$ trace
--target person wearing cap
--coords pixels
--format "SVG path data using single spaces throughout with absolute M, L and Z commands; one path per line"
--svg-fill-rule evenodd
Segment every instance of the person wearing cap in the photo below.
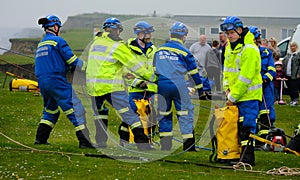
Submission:
M 44 102 L 43 115 L 42 119 L 37 130 L 35 144 L 49 144 L 47 141 L 51 132 L 58 120 L 60 113 L 58 105 L 74 126 L 79 143 L 79 148 L 93 148 L 93 146 L 90 142 L 89 137 L 89 132 L 86 125 L 85 110 L 72 87 L 71 83 L 69 83 L 66 77 L 67 72 L 77 70 L 82 71 L 85 67 L 84 62 L 74 55 L 67 43 L 60 35 L 60 29 L 62 26 L 60 19 L 54 15 L 49 15 L 39 19 L 38 24 L 44 27 L 45 35 L 38 45 L 35 56 L 35 74 L 38 80 L 38 83 L 42 97 Z
M 271 37 L 269 40 L 270 45 L 269 46 L 270 50 L 271 50 L 273 55 L 273 59 L 275 59 L 275 56 L 278 55 L 280 56 L 280 50 L 277 46 L 277 39 L 276 41 L 275 37 Z
M 257 26 L 250 26 L 248 27 L 250 31 L 254 36 L 254 41 L 255 43 L 258 47 L 260 52 L 261 58 L 261 74 L 263 82 L 263 91 L 262 102 L 259 103 L 258 127 L 257 131 L 257 135 L 265 139 L 269 132 L 269 129 L 274 127 L 274 124 L 276 117 L 274 105 L 274 86 L 272 81 L 274 80 L 276 76 L 276 72 L 275 68 L 274 61 L 272 54 L 272 51 L 268 48 L 261 46 L 261 33 Z M 264 143 L 258 141 L 257 140 L 255 144 L 259 149 L 264 148 Z
M 195 146 L 195 139 L 193 131 L 194 129 L 194 107 L 192 103 L 186 83 L 185 75 L 190 75 L 194 81 L 195 86 L 194 89 L 198 89 L 198 93 L 202 95 L 203 88 L 201 80 L 194 56 L 192 54 L 183 44 L 185 42 L 188 32 L 186 25 L 181 22 L 176 22 L 171 27 L 169 32 L 170 36 L 170 40 L 166 43 L 159 47 L 154 57 L 154 62 L 153 64 L 155 73 L 158 77 L 158 110 L 161 117 L 159 120 L 159 133 L 161 146 L 161 150 L 171 150 L 173 137 L 172 126 L 173 122 L 172 103 L 174 103 L 182 137 L 183 139 L 183 151 L 196 151 Z
M 145 132 L 148 136 L 151 143 L 156 126 L 156 113 L 154 107 L 154 96 L 157 91 L 157 85 L 155 84 L 135 76 L 133 73 L 128 72 L 125 77 L 127 82 L 129 85 L 128 92 L 129 90 L 129 102 L 133 111 L 139 114 L 142 119 L 143 125 L 145 129 Z M 138 21 L 133 28 L 133 32 L 137 37 L 128 39 L 128 45 L 129 47 L 136 57 L 138 57 L 140 65 L 144 67 L 151 72 L 154 73 L 153 66 L 153 59 L 156 49 L 155 45 L 151 42 L 152 34 L 155 31 L 152 25 L 145 21 Z M 122 123 L 119 131 L 124 137 L 128 142 L 128 131 L 122 131 L 122 129 L 127 129 L 121 126 L 124 124 Z M 139 111 L 145 111 L 146 116 L 142 113 Z M 141 105 L 142 102 L 145 105 Z M 137 104 L 139 104 L 139 110 Z
M 223 83 L 227 98 L 228 99 L 226 103 L 228 106 L 237 105 L 239 112 L 238 134 L 242 148 L 242 151 L 240 161 L 246 163 L 253 165 L 255 165 L 254 144 L 252 138 L 249 138 L 250 133 L 255 135 L 256 131 L 256 122 L 259 111 L 259 102 L 262 101 L 262 77 L 260 73 L 261 69 L 261 59 L 259 50 L 254 41 L 254 36 L 247 27 L 244 27 L 242 21 L 236 16 L 228 16 L 220 26 L 220 29 L 226 33 L 229 42 L 225 50 L 225 56 L 223 76 Z
M 107 145 L 108 134 L 107 136 L 108 114 L 108 110 L 104 105 L 104 101 L 107 101 L 117 111 L 121 118 L 125 128 L 128 130 L 129 125 L 134 135 L 134 141 L 137 145 L 138 150 L 149 150 L 153 149 L 148 142 L 148 138 L 144 133 L 142 123 L 138 115 L 131 109 L 128 99 L 129 99 L 128 94 L 125 90 L 126 86 L 123 78 L 124 70 L 126 68 L 145 81 L 155 82 L 157 78 L 152 72 L 139 64 L 139 62 L 123 40 L 119 36 L 123 29 L 121 22 L 116 17 L 110 17 L 105 20 L 102 27 L 104 31 L 94 38 L 94 40 L 90 47 L 86 72 L 86 80 L 87 92 L 91 97 L 94 113 L 96 129 L 95 140 L 96 138 L 97 147 L 101 148 L 105 148 Z

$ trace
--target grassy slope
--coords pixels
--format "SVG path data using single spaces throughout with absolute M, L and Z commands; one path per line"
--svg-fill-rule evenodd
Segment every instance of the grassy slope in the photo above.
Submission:
M 173 179 L 201 179 L 207 177 L 215 179 L 246 179 L 251 178 L 268 179 L 273 177 L 262 173 L 240 172 L 224 169 L 193 165 L 194 164 L 183 163 L 185 161 L 193 163 L 200 163 L 210 165 L 216 165 L 209 163 L 208 158 L 211 152 L 203 150 L 197 153 L 177 153 L 177 155 L 164 158 L 166 160 L 178 161 L 182 163 L 170 163 L 159 160 L 147 163 L 131 163 L 102 158 L 85 157 L 81 155 L 77 155 L 63 156 L 59 154 L 47 153 L 41 153 L 19 150 L 24 148 L 0 136 L 0 155 L 1 159 L 0 168 L 0 179 L 16 178 L 19 177 L 27 179 L 50 178 L 80 179 L 84 178 L 89 179 L 156 179 L 160 178 Z M 36 129 L 41 116 L 42 102 L 41 97 L 33 96 L 33 93 L 17 92 L 9 92 L 7 82 L 5 88 L 0 90 L 0 111 L 1 115 L 0 120 L 0 131 L 15 140 L 29 146 L 40 149 L 58 152 L 68 152 L 80 154 L 87 153 L 102 154 L 96 150 L 91 150 L 79 149 L 73 128 L 70 122 L 62 114 L 58 123 L 54 129 L 49 140 L 53 144 L 50 146 L 33 146 Z M 267 152 L 256 152 L 257 166 L 253 167 L 255 171 L 265 171 L 283 166 L 294 167 L 300 167 L 299 158 L 291 154 Z M 299 118 L 300 113 L 299 108 L 292 108 L 288 106 L 282 106 L 276 105 L 277 119 L 276 125 L 285 129 L 287 134 L 291 134 Z M 207 113 L 203 112 L 200 116 L 198 123 L 203 126 L 206 121 L 206 117 Z M 196 133 L 198 138 L 202 131 L 198 128 Z M 201 105 L 209 105 L 204 100 Z M 3 75 L 1 75 L 0 82 L 3 82 Z M 157 149 L 157 153 L 161 152 Z

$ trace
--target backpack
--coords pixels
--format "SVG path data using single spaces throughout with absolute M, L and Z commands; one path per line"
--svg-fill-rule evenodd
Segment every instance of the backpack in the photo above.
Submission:
M 213 146 L 212 150 L 213 154 L 210 157 L 210 162 L 213 162 L 213 159 L 215 162 L 226 163 L 238 160 L 240 159 L 241 151 L 241 146 L 239 142 L 238 135 L 238 110 L 237 106 L 225 106 L 227 107 L 215 109 L 214 115 L 217 126 L 216 135 L 212 137 L 212 146 Z M 216 151 L 216 156 L 215 154 Z

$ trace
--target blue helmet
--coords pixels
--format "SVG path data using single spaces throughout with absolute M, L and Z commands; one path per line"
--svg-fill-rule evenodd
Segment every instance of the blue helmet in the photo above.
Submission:
M 176 34 L 182 36 L 184 36 L 188 34 L 188 29 L 184 23 L 180 22 L 176 22 L 171 26 L 170 30 L 170 34 Z
M 38 24 L 45 28 L 49 27 L 53 27 L 55 24 L 59 26 L 60 28 L 62 25 L 62 24 L 60 20 L 57 16 L 53 15 L 48 15 L 48 16 L 41 18 L 38 20 Z
M 139 34 L 137 33 L 143 32 L 143 33 L 147 34 L 151 33 L 155 31 L 153 27 L 154 26 L 151 26 L 148 22 L 144 21 L 140 21 L 136 23 L 133 29 L 134 30 L 134 34 Z
M 120 20 L 114 17 L 109 17 L 111 18 L 107 18 L 103 24 L 102 28 L 104 29 L 108 27 L 114 29 L 120 29 L 120 32 L 124 31 L 123 30 L 123 28 L 121 22 L 119 21 Z
M 261 33 L 257 27 L 255 26 L 250 26 L 248 27 L 250 32 L 254 35 L 255 39 L 257 39 L 261 34 Z
M 235 30 L 239 27 L 243 27 L 243 24 L 241 20 L 236 16 L 228 16 L 220 26 L 220 29 L 223 31 Z

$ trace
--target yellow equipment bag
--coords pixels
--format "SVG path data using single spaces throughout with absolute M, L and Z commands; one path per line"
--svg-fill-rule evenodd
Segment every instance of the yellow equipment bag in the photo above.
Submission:
M 237 106 L 225 106 L 227 107 L 215 109 L 215 112 L 214 112 L 217 124 L 216 138 L 217 140 L 217 159 L 218 161 L 223 160 L 229 160 L 238 159 L 240 158 L 241 150 L 241 146 L 238 139 L 238 110 Z
M 19 79 L 15 78 L 11 80 L 9 85 L 10 91 L 27 91 L 25 92 L 39 91 L 38 86 L 38 82 L 32 80 L 24 79 Z
M 134 100 L 135 103 L 137 107 L 137 113 L 138 113 L 140 118 L 142 122 L 142 124 L 144 128 L 144 133 L 147 135 L 152 133 L 153 132 L 148 132 L 148 127 L 150 127 L 149 122 L 149 117 L 148 117 L 151 111 L 150 108 L 150 101 L 147 99 L 142 99 L 138 100 Z M 134 137 L 132 132 L 130 128 L 129 127 L 130 137 L 129 141 L 130 143 L 134 142 Z

